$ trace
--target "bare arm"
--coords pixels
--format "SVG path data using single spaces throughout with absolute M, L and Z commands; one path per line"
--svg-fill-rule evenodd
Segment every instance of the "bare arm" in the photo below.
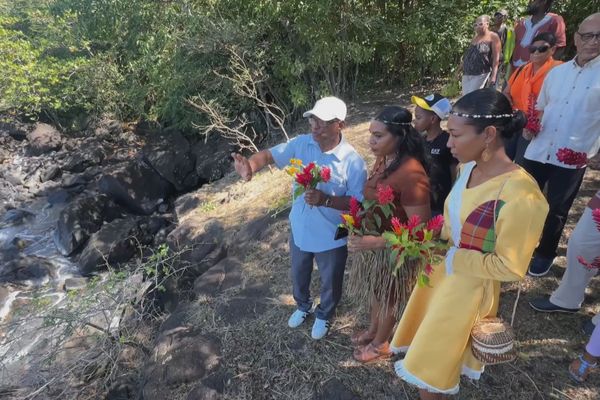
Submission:
M 498 72 L 500 54 L 502 50 L 501 47 L 501 42 L 497 34 L 491 31 L 492 43 L 492 61 L 491 82 L 495 83 L 497 78 L 497 70 Z
M 249 158 L 247 158 L 238 153 L 232 153 L 231 155 L 234 160 L 234 167 L 236 171 L 241 177 L 247 181 L 251 180 L 254 173 L 260 170 L 266 166 L 275 163 L 270 150 L 263 150 L 254 154 Z

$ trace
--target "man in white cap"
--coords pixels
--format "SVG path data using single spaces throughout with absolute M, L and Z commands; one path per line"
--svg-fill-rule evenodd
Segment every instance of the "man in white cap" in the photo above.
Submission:
M 308 118 L 312 133 L 299 135 L 287 142 L 259 152 L 247 158 L 237 153 L 232 154 L 235 170 L 244 179 L 249 181 L 255 172 L 270 164 L 274 164 L 279 168 L 286 168 L 292 158 L 301 160 L 303 165 L 307 165 L 311 162 L 331 168 L 331 179 L 326 183 L 319 183 L 317 189 L 308 190 L 302 195 L 294 199 L 289 217 L 291 226 L 290 245 L 293 294 L 298 308 L 287 321 L 291 329 L 300 326 L 313 311 L 313 305 L 310 296 L 310 286 L 313 261 L 316 261 L 320 274 L 320 304 L 314 309 L 315 321 L 312 330 L 312 339 L 320 339 L 326 335 L 330 327 L 330 321 L 341 298 L 343 278 L 347 256 L 346 238 L 336 239 L 335 234 L 337 227 L 341 222 L 342 211 L 348 210 L 351 195 L 362 201 L 362 192 L 367 176 L 365 162 L 351 145 L 344 140 L 342 133 L 347 110 L 344 102 L 336 97 L 326 97 L 317 101 L 312 109 L 304 113 L 303 117 Z

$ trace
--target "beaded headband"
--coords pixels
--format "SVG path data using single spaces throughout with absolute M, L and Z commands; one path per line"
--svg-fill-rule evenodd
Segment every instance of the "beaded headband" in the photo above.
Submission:
M 450 114 L 461 117 L 477 119 L 491 119 L 506 118 L 510 118 L 514 117 L 515 113 L 505 114 L 472 114 L 457 112 L 455 111 L 451 111 Z
M 376 120 L 383 123 L 387 125 L 412 125 L 412 122 L 396 122 L 380 119 L 374 119 Z

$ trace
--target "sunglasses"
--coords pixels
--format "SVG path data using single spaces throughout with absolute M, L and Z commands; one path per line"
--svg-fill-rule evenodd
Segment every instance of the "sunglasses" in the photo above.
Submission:
M 536 51 L 540 53 L 540 54 L 544 53 L 549 50 L 551 46 L 547 45 L 544 45 L 540 46 L 529 46 L 529 52 L 532 54 L 536 52 Z

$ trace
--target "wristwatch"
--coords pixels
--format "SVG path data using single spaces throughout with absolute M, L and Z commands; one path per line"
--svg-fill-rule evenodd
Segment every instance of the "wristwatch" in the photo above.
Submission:
M 331 207 L 332 201 L 332 197 L 328 195 L 326 195 L 326 199 L 324 204 L 326 208 L 327 207 Z

